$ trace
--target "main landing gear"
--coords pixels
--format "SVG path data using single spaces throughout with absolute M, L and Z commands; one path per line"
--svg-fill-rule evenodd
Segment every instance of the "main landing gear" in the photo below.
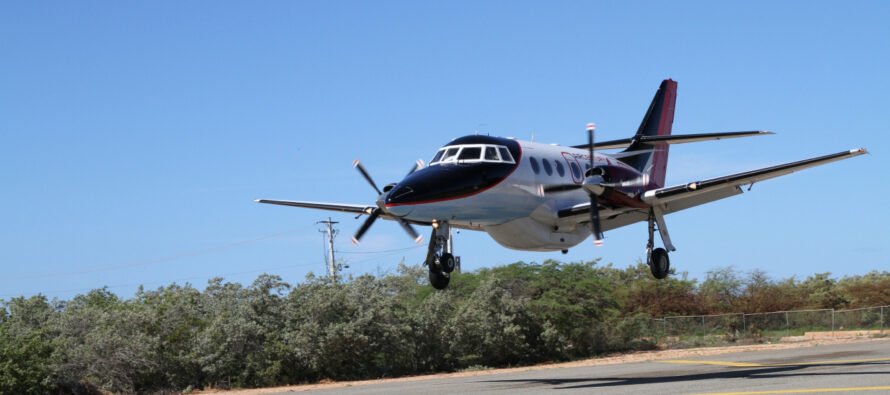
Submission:
M 648 222 L 648 241 L 646 249 L 647 257 L 647 263 L 653 276 L 658 279 L 665 279 L 669 273 L 670 267 L 670 263 L 667 250 L 674 251 L 676 250 L 672 244 L 665 224 L 661 210 L 653 207 L 649 209 Z M 664 245 L 668 249 L 660 248 L 653 249 L 654 245 L 654 234 L 656 222 Z
M 434 226 L 430 239 L 427 256 L 425 261 L 429 269 L 429 277 L 431 285 L 435 288 L 441 290 L 446 288 L 450 280 L 450 273 L 460 266 L 460 258 L 453 255 L 453 245 L 450 225 L 446 222 L 441 222 Z

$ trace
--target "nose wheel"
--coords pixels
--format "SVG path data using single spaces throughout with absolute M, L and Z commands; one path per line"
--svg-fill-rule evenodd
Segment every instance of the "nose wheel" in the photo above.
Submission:
M 459 257 L 455 257 L 452 253 L 452 246 L 453 247 L 450 227 L 448 223 L 439 223 L 433 230 L 430 240 L 426 262 L 429 269 L 429 277 L 431 285 L 436 289 L 442 290 L 446 288 L 450 281 L 450 275 L 455 269 L 459 269 Z

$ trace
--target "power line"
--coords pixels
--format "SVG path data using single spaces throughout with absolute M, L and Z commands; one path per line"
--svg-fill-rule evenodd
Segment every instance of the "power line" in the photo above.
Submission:
M 337 250 L 336 252 L 343 254 L 371 254 L 384 253 L 409 250 L 421 248 L 425 248 L 428 246 L 420 245 L 402 248 L 384 250 L 368 251 L 345 251 Z

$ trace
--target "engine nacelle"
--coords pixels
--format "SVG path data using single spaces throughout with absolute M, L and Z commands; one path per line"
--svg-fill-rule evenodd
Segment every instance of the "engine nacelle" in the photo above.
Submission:
M 613 183 L 622 181 L 639 179 L 642 175 L 638 172 L 624 167 L 611 165 L 600 165 L 591 169 L 590 169 L 585 173 L 585 177 L 597 175 L 602 177 L 604 182 Z

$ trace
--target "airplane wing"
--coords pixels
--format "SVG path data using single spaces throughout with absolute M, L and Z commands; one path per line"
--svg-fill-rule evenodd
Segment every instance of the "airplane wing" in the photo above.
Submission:
M 325 210 L 345 212 L 357 214 L 368 214 L 376 208 L 375 206 L 348 204 L 324 203 L 319 202 L 297 201 L 257 199 L 256 202 L 261 203 L 281 205 Z
M 740 173 L 674 186 L 647 191 L 642 195 L 642 200 L 651 205 L 662 205 L 666 213 L 674 212 L 742 193 L 740 186 L 746 185 L 789 174 L 801 170 L 868 153 L 865 149 L 855 149 L 837 153 Z
M 647 191 L 642 197 L 643 201 L 653 206 L 660 206 L 665 214 L 675 212 L 743 193 L 741 186 L 789 174 L 801 170 L 868 153 L 865 149 L 856 149 L 832 154 L 736 174 Z M 602 229 L 608 230 L 647 220 L 649 210 L 629 208 L 610 208 L 601 206 Z M 559 211 L 557 216 L 561 218 L 578 216 L 579 222 L 586 222 L 591 203 L 583 203 Z

